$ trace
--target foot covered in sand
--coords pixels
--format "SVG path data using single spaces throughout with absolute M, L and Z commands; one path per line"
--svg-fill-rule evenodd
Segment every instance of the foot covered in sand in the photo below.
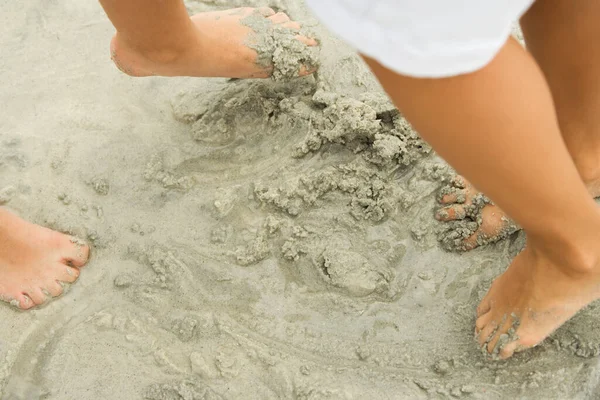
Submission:
M 448 223 L 446 229 L 438 235 L 440 242 L 445 249 L 452 251 L 466 251 L 502 240 L 522 229 L 513 221 L 497 206 L 464 178 L 457 175 L 450 184 L 441 189 L 438 201 L 442 206 L 435 214 L 436 219 Z M 600 197 L 600 178 L 585 179 L 590 194 L 595 198 Z
M 179 43 L 177 48 L 142 48 L 126 41 L 118 32 L 111 42 L 111 57 L 120 70 L 131 76 L 176 76 L 254 78 L 303 76 L 314 72 L 317 66 L 316 41 L 300 34 L 300 24 L 291 20 L 284 12 L 275 13 L 271 8 L 240 8 L 230 10 L 200 13 L 191 17 L 194 33 L 189 43 Z
M 22 309 L 28 309 L 46 302 L 49 298 L 60 296 L 63 292 L 65 283 L 72 283 L 79 277 L 79 268 L 86 264 L 89 254 L 89 248 L 78 240 L 72 237 L 25 221 L 4 209 L 0 207 L 0 299 Z
M 439 239 L 445 249 L 455 251 L 464 251 L 471 250 L 477 247 L 498 241 L 507 237 L 520 229 L 499 207 L 495 205 L 464 178 L 457 175 L 448 186 L 441 189 L 438 201 L 444 206 L 437 211 L 435 216 L 438 221 L 449 222 L 447 229 L 441 233 Z
M 546 256 L 533 245 L 529 246 L 516 257 L 508 269 L 494 281 L 489 291 L 477 309 L 476 337 L 483 350 L 496 358 L 505 359 L 511 357 L 514 353 L 537 345 L 585 306 L 600 297 L 600 265 L 599 261 L 566 265 L 565 260 L 555 261 Z

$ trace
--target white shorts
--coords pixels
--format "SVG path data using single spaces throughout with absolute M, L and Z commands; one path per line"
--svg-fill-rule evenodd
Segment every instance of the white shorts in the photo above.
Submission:
M 487 65 L 503 46 L 510 34 L 512 24 L 533 4 L 534 0 L 305 0 L 325 26 L 355 47 L 358 51 L 378 61 L 383 65 L 401 74 L 416 77 L 440 78 L 473 72 Z

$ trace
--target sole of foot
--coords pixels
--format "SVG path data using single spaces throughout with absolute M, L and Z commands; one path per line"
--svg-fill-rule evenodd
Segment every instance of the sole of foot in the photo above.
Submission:
M 7 209 L 0 208 L 0 277 L 0 299 L 24 310 L 43 304 L 52 298 L 59 296 L 63 293 L 65 284 L 73 283 L 79 276 L 81 267 L 85 265 L 89 256 L 89 247 L 76 238 L 28 222 L 11 213 Z
M 273 72 L 273 66 L 259 62 L 259 55 L 252 45 L 262 39 L 256 35 L 269 35 L 269 31 L 257 32 L 243 21 L 251 17 L 262 19 L 271 30 L 286 30 L 292 32 L 299 32 L 301 28 L 300 24 L 292 20 L 284 13 L 277 13 L 269 8 L 240 8 L 229 10 L 200 13 L 191 17 L 193 33 L 189 43 L 179 43 L 177 48 L 141 50 L 140 47 L 127 42 L 117 33 L 111 43 L 111 59 L 121 71 L 131 76 L 141 77 L 146 76 L 182 76 L 205 77 L 250 78 L 268 78 Z M 294 33 L 297 40 L 305 46 L 317 46 L 316 40 Z M 313 66 L 298 65 L 298 76 L 307 75 L 315 71 Z

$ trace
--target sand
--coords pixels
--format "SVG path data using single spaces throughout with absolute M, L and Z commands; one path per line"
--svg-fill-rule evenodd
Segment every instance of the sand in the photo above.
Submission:
M 506 399 L 595 399 L 599 394 L 600 310 L 592 304 L 541 345 L 506 362 L 488 361 L 473 340 L 475 306 L 493 280 L 523 246 L 524 236 L 515 233 L 502 242 L 463 254 L 444 251 L 437 238 L 442 225 L 433 220 L 435 196 L 452 174 L 395 110 L 354 52 L 318 26 L 299 1 L 189 1 L 190 12 L 244 4 L 271 5 L 304 22 L 319 35 L 322 45 L 319 74 L 293 81 L 166 78 L 133 79 L 120 73 L 109 61 L 108 45 L 113 29 L 95 0 L 33 1 L 0 4 L 0 104 L 0 201 L 29 220 L 83 237 L 93 245 L 92 258 L 79 280 L 64 296 L 39 309 L 23 313 L 3 303 L 0 308 L 0 390 L 2 399 L 188 399 Z

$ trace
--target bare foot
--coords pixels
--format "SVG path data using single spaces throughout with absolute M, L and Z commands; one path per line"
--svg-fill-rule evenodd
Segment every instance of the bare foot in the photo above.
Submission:
M 508 269 L 494 281 L 489 291 L 477 309 L 476 333 L 479 343 L 484 350 L 503 359 L 511 357 L 514 353 L 537 345 L 580 310 L 587 305 L 600 297 L 600 263 L 591 268 L 565 267 L 564 262 L 556 263 L 530 246 L 516 257 Z
M 300 29 L 300 24 L 291 20 L 285 13 L 276 13 L 270 8 L 241 8 L 229 10 L 195 14 L 191 19 L 197 32 L 196 42 L 186 45 L 185 52 L 180 53 L 171 49 L 151 51 L 142 51 L 130 45 L 117 34 L 111 42 L 111 57 L 120 70 L 131 76 L 182 76 L 248 78 L 265 78 L 271 76 L 273 65 L 263 65 L 258 60 L 258 53 L 248 45 L 251 41 L 257 39 L 252 37 L 255 33 L 252 28 L 243 23 L 244 19 L 254 15 L 260 16 L 272 24 L 272 29 L 286 29 L 296 32 Z M 307 46 L 316 46 L 317 42 L 313 39 L 300 35 L 296 35 L 297 40 Z M 299 77 L 314 72 L 314 68 L 298 65 Z
M 0 299 L 22 309 L 28 309 L 46 302 L 49 298 L 61 295 L 63 291 L 63 283 L 72 283 L 79 277 L 79 268 L 86 264 L 89 254 L 89 248 L 74 238 L 25 221 L 4 209 L 0 207 Z
M 443 207 L 438 210 L 435 215 L 437 220 L 451 223 L 447 230 L 440 235 L 440 240 L 446 249 L 451 250 L 466 251 L 504 239 L 521 228 L 506 215 L 499 207 L 495 205 L 464 178 L 457 175 L 450 184 L 442 189 L 438 201 Z M 600 174 L 592 174 L 593 178 L 585 179 L 590 194 L 595 198 L 600 196 Z

